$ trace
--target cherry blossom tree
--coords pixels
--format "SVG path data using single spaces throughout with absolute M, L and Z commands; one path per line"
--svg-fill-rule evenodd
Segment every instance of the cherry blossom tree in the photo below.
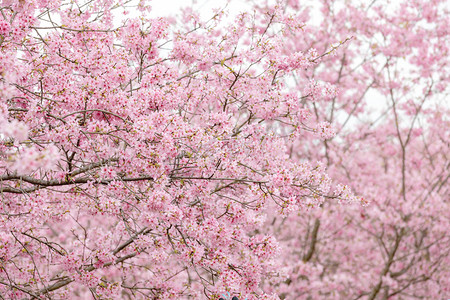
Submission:
M 285 83 L 293 72 L 314 66 L 333 49 L 320 53 L 312 49 L 279 55 L 286 49 L 287 35 L 302 32 L 304 24 L 293 14 L 285 14 L 280 5 L 270 7 L 261 14 L 241 13 L 231 23 L 223 22 L 224 12 L 219 9 L 209 20 L 202 20 L 194 10 L 186 9 L 177 23 L 168 19 L 148 17 L 150 7 L 143 1 L 93 1 L 3 0 L 1 6 L 0 40 L 1 54 L 1 132 L 0 189 L 1 199 L 0 294 L 7 299 L 93 298 L 98 299 L 217 299 L 225 292 L 250 299 L 277 299 L 277 294 L 267 294 L 260 286 L 262 279 L 279 276 L 275 258 L 280 252 L 275 236 L 258 233 L 270 208 L 283 217 L 303 206 L 314 207 L 331 198 L 359 200 L 350 193 L 330 190 L 331 182 L 322 164 L 310 160 L 299 162 L 289 158 L 287 146 L 304 131 L 317 139 L 332 136 L 329 123 L 306 122 L 310 112 L 301 106 L 314 95 L 291 92 Z
M 318 86 L 316 101 L 305 101 L 304 106 L 311 112 L 315 122 L 331 122 L 336 129 L 337 135 L 320 143 L 303 136 L 292 143 L 290 155 L 299 159 L 323 160 L 331 177 L 349 185 L 368 202 L 369 206 L 347 206 L 328 200 L 319 208 L 312 208 L 309 214 L 301 212 L 282 219 L 275 215 L 268 219 L 265 233 L 276 236 L 285 252 L 279 257 L 286 277 L 284 281 L 266 282 L 283 299 L 445 299 L 449 297 L 450 254 L 449 213 L 449 111 L 448 98 L 449 66 L 449 12 L 446 1 L 401 1 L 393 3 L 386 1 L 374 1 L 364 4 L 359 1 L 321 1 L 320 10 L 322 21 L 318 27 L 306 26 L 313 34 L 302 34 L 293 39 L 289 48 L 298 49 L 314 46 L 320 51 L 329 47 L 336 37 L 341 40 L 348 38 L 353 39 L 338 50 L 335 56 L 324 57 L 321 64 L 308 69 L 296 82 L 296 89 L 314 91 Z M 325 97 L 319 86 L 333 84 L 339 88 L 339 94 L 332 98 Z M 307 16 L 307 10 L 294 1 L 285 1 L 283 9 L 303 10 Z M 308 76 L 313 77 L 312 85 L 308 87 Z
M 439 297 L 448 295 L 449 262 L 448 177 L 448 105 L 444 102 L 448 91 L 448 12 L 443 1 L 413 1 L 390 4 L 380 0 L 364 6 L 357 2 L 322 1 L 318 26 L 313 24 L 318 12 L 309 13 L 306 4 L 291 0 L 264 4 L 256 0 L 252 10 L 230 17 L 220 8 L 204 20 L 192 6 L 174 18 L 149 18 L 150 7 L 145 1 L 107 0 L 88 1 L 2 0 L 0 8 L 0 197 L 0 295 L 7 299 L 216 299 L 226 294 L 242 299 L 293 299 Z M 371 99 L 387 99 L 387 105 L 370 106 Z

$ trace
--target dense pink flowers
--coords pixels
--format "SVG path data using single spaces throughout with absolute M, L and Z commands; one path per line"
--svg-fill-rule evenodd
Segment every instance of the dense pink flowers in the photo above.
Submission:
M 400 1 L 399 6 L 384 0 L 369 6 L 351 1 L 311 1 L 312 11 L 302 1 L 257 2 L 250 12 L 229 15 L 220 9 L 204 19 L 193 5 L 174 18 L 150 18 L 146 1 L 99 0 L 93 1 L 3 0 L 0 7 L 0 295 L 7 299 L 43 298 L 74 299 L 217 299 L 225 293 L 244 299 L 319 299 L 436 298 L 448 297 L 449 220 L 441 213 L 448 210 L 448 108 L 440 102 L 448 93 L 448 11 L 441 8 L 445 2 Z

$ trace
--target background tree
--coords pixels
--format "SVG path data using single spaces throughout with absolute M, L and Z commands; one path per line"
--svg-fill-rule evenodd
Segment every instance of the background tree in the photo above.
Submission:
M 323 160 L 331 177 L 350 186 L 370 204 L 366 207 L 349 207 L 327 200 L 320 209 L 311 209 L 311 214 L 300 213 L 281 220 L 277 215 L 268 219 L 267 231 L 276 236 L 285 252 L 279 257 L 286 269 L 287 279 L 280 285 L 271 283 L 282 299 L 408 299 L 447 298 L 450 292 L 448 286 L 450 244 L 449 225 L 449 125 L 448 112 L 449 37 L 448 32 L 449 13 L 446 1 L 425 2 L 421 1 L 373 1 L 364 5 L 359 1 L 322 1 L 319 10 L 316 3 L 312 5 L 313 16 L 320 14 L 320 27 L 306 26 L 306 31 L 312 33 L 292 37 L 290 48 L 298 50 L 314 46 L 321 52 L 337 39 L 342 40 L 351 37 L 351 41 L 340 48 L 336 55 L 324 57 L 321 63 L 305 71 L 305 76 L 298 76 L 296 88 L 305 93 L 316 94 L 315 101 L 305 101 L 304 105 L 310 111 L 315 122 L 329 121 L 336 129 L 337 135 L 320 143 L 303 136 L 296 140 L 290 148 L 292 157 Z M 307 20 L 307 9 L 294 1 L 285 1 L 284 10 L 303 10 Z M 323 88 L 329 83 L 339 87 L 337 97 L 327 98 Z M 308 88 L 308 77 L 315 77 Z

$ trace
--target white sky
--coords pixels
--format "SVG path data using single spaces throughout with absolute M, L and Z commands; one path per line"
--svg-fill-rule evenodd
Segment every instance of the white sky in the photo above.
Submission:
M 191 6 L 193 3 L 195 9 L 200 12 L 202 17 L 208 17 L 213 14 L 212 10 L 216 8 L 224 8 L 227 4 L 228 0 L 153 0 L 149 3 L 152 7 L 151 17 L 163 17 L 173 15 L 179 11 L 181 7 Z M 227 6 L 227 10 L 232 14 L 238 13 L 248 7 L 248 1 L 242 0 L 234 0 Z

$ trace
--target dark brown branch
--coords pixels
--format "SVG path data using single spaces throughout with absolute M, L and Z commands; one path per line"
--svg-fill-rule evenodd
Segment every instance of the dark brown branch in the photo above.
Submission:
M 320 225 L 320 220 L 317 218 L 315 221 L 311 236 L 311 240 L 310 245 L 308 252 L 304 255 L 302 260 L 305 262 L 309 262 L 312 257 L 315 251 L 317 240 L 318 232 Z

